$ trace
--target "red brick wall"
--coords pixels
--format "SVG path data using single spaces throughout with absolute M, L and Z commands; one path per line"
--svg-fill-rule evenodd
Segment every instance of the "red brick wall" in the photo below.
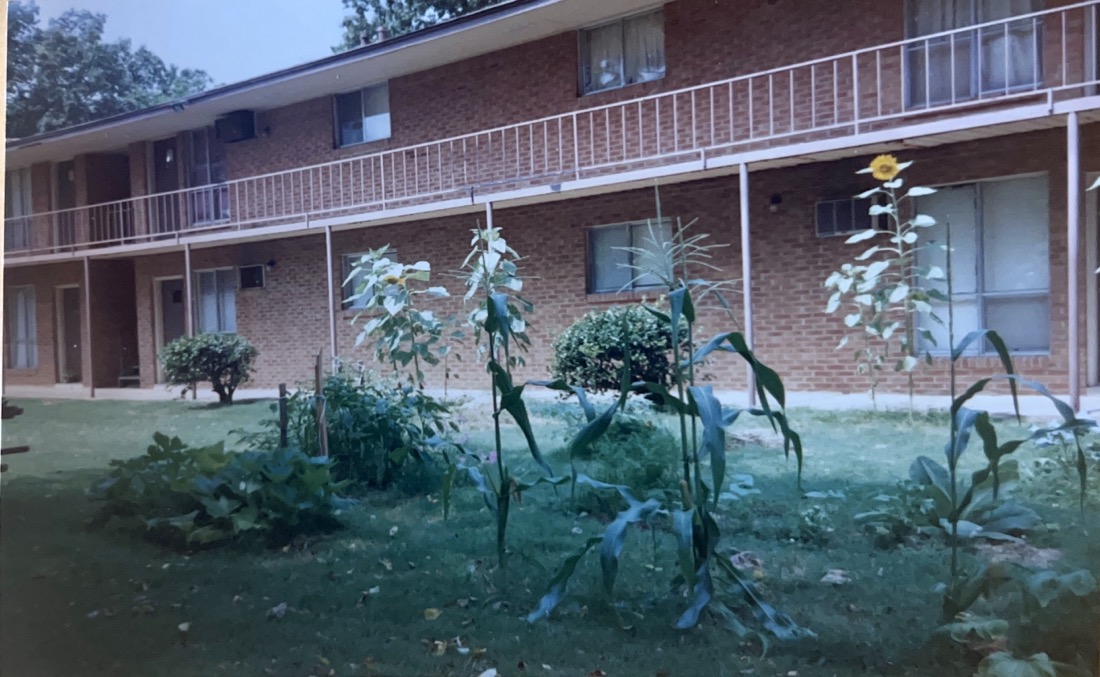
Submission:
M 12 385 L 46 385 L 58 382 L 56 345 L 57 341 L 57 302 L 55 290 L 57 286 L 83 285 L 83 270 L 80 263 L 66 263 L 27 267 L 9 268 L 4 272 L 5 302 L 8 298 L 7 289 L 16 286 L 33 285 L 35 289 L 38 362 L 37 368 L 26 370 L 7 369 L 7 343 L 4 347 L 4 383 Z M 84 369 L 88 368 L 91 359 L 85 354 Z M 86 337 L 86 328 L 82 326 L 82 334 Z M 5 315 L 5 336 L 7 331 L 7 319 Z

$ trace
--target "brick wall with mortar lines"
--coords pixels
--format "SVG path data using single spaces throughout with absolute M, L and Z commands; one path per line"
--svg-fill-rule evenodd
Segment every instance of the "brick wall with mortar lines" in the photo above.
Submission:
M 36 338 L 37 352 L 37 367 L 32 369 L 8 369 L 7 341 L 4 346 L 4 383 L 11 385 L 47 385 L 59 382 L 56 346 L 57 340 L 57 303 L 55 290 L 59 286 L 83 285 L 83 270 L 80 263 L 65 263 L 21 268 L 12 268 L 5 270 L 4 283 L 5 310 L 10 297 L 8 291 L 11 287 L 33 285 L 35 289 Z M 83 369 L 87 374 L 90 358 L 86 353 L 83 358 Z M 4 316 L 4 334 L 8 331 L 7 320 Z M 86 328 L 81 326 L 82 337 L 86 335 Z

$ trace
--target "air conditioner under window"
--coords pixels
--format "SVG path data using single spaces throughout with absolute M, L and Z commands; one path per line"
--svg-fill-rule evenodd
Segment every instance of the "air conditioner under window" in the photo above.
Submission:
M 225 143 L 233 143 L 255 138 L 255 112 L 251 110 L 237 110 L 218 118 L 215 122 L 215 129 L 217 138 Z
M 819 201 L 816 206 L 816 233 L 818 237 L 827 237 L 851 234 L 872 228 L 878 229 L 882 227 L 882 216 L 871 216 L 868 212 L 874 203 L 871 198 L 860 199 L 854 198 Z

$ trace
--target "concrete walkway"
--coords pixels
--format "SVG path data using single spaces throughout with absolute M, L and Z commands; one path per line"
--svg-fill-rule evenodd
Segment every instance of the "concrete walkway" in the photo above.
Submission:
M 868 393 L 804 392 L 789 392 L 788 406 L 824 410 L 872 410 L 872 402 Z M 56 399 L 82 400 L 91 398 L 89 389 L 77 384 L 59 384 L 55 386 L 8 386 L 3 389 L 6 398 Z M 151 388 L 96 388 L 95 399 L 141 401 L 167 401 L 180 398 L 178 388 L 170 390 L 162 385 Z M 1030 417 L 1057 417 L 1057 412 L 1053 404 L 1045 397 L 1021 394 L 1020 401 L 1021 413 Z M 971 407 L 999 414 L 1012 413 L 1011 397 L 999 395 L 979 395 L 971 400 Z M 946 410 L 950 405 L 949 397 L 920 395 L 913 398 L 917 411 Z M 908 396 L 903 394 L 878 394 L 877 401 L 878 410 L 908 410 L 909 404 Z M 1081 413 L 1092 418 L 1100 418 L 1100 388 L 1091 388 L 1082 399 Z M 481 403 L 489 402 L 489 392 L 481 390 L 452 390 L 447 393 L 451 399 Z M 235 394 L 235 400 L 262 399 L 275 399 L 278 395 L 277 389 L 240 389 Z M 745 393 L 740 391 L 718 391 L 718 396 L 726 405 L 743 407 L 748 403 Z M 558 396 L 555 392 L 533 387 L 524 392 L 533 398 L 551 400 Z M 211 402 L 217 401 L 216 393 L 201 387 L 196 397 L 198 401 Z M 1064 394 L 1057 394 L 1064 402 L 1069 400 Z M 442 391 L 431 391 L 433 395 L 442 396 Z M 192 400 L 189 392 L 186 400 Z

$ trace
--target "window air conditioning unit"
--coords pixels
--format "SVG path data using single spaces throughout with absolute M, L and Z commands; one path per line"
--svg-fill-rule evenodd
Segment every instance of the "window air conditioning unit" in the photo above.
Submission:
M 249 266 L 243 266 L 239 268 L 239 289 L 249 289 L 262 288 L 265 286 L 264 265 L 251 265 Z
M 255 112 L 251 110 L 239 110 L 227 114 L 215 120 L 216 137 L 224 143 L 233 143 L 255 138 Z
M 885 217 L 881 215 L 872 216 L 868 213 L 873 203 L 871 198 L 860 199 L 854 198 L 819 201 L 816 206 L 816 233 L 818 237 L 827 237 L 851 234 L 873 228 L 882 229 L 886 226 Z

